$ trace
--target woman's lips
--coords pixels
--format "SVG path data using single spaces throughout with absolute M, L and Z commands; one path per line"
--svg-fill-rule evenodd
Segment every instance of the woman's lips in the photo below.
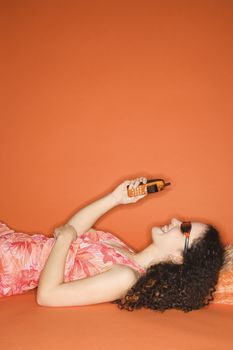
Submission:
M 166 225 L 162 227 L 161 228 L 162 232 L 166 233 L 171 229 L 171 225 Z
M 161 227 L 157 227 L 157 232 L 161 234 L 164 234 L 171 230 L 173 227 L 172 225 L 165 225 Z
M 160 228 L 162 233 L 166 233 L 167 232 L 163 229 L 165 228 Z
M 163 226 L 162 228 L 161 226 L 161 229 L 165 234 L 168 230 L 167 226 Z

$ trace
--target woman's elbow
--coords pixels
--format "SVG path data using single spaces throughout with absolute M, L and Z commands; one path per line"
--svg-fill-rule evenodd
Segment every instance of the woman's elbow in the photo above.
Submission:
M 36 299 L 37 304 L 41 306 L 53 306 L 52 303 L 51 299 L 48 295 L 48 294 L 43 293 L 39 292 L 37 292 Z

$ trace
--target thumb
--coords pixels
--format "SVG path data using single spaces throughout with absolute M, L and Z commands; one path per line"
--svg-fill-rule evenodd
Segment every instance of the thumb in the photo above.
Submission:
M 127 180 L 123 182 L 125 185 L 128 185 L 132 182 L 129 180 Z

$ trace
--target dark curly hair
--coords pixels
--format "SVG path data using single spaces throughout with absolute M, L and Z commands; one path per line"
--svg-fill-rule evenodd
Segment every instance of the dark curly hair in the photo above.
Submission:
M 123 298 L 112 301 L 111 303 L 118 304 L 118 308 L 130 311 L 144 307 L 162 312 L 168 309 L 174 308 L 187 312 L 198 309 L 208 305 L 213 299 L 213 294 L 216 290 L 215 286 L 218 280 L 219 272 L 224 263 L 224 247 L 217 230 L 211 225 L 207 224 L 207 228 L 202 238 L 196 239 L 183 258 L 183 264 L 178 264 L 171 262 L 163 262 L 152 265 L 148 268 L 145 274 L 141 275 L 137 281 L 127 292 Z

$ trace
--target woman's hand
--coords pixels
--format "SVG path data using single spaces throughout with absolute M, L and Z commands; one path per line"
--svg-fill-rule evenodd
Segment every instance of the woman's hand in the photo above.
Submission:
M 66 225 L 58 227 L 54 230 L 54 237 L 57 238 L 60 236 L 64 236 L 69 237 L 73 240 L 72 241 L 76 240 L 77 236 L 77 233 L 75 229 L 72 225 L 68 224 L 64 224 Z
M 135 188 L 140 184 L 138 183 L 143 182 L 145 185 L 147 182 L 147 178 L 143 177 L 142 177 L 131 180 L 127 180 L 122 183 L 113 190 L 112 193 L 111 193 L 116 200 L 118 204 L 125 204 L 134 203 L 145 197 L 147 194 L 147 193 L 143 195 L 138 195 L 133 197 L 129 197 L 128 194 L 127 190 L 127 186 L 129 186 L 129 189 Z

